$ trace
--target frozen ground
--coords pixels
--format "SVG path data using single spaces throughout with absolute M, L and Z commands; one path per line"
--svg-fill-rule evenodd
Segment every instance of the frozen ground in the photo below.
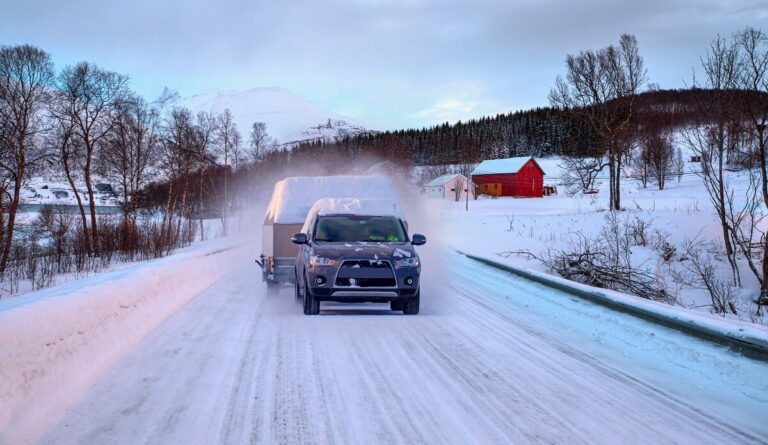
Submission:
M 457 203 L 405 202 L 412 232 L 426 233 L 430 242 L 419 250 L 423 261 L 422 314 L 413 317 L 390 312 L 387 305 L 323 303 L 320 316 L 305 317 L 290 288 L 268 295 L 253 259 L 260 251 L 259 236 L 213 239 L 159 260 L 128 265 L 119 270 L 0 302 L 0 444 L 162 443 L 768 443 L 768 363 L 624 314 L 618 313 L 487 267 L 454 252 L 455 247 L 489 256 L 514 246 L 533 246 L 576 227 L 592 231 L 603 216 L 601 199 L 558 197 L 534 200 L 481 200 L 471 202 L 468 214 Z M 653 203 L 668 230 L 685 234 L 694 223 L 707 224 L 686 181 L 657 200 L 649 190 L 624 196 L 642 208 Z M 508 215 L 516 223 L 509 233 Z
M 48 178 L 40 176 L 34 176 L 23 188 L 21 194 L 22 203 L 26 205 L 45 204 L 73 206 L 77 206 L 77 201 L 69 183 L 63 178 Z M 118 205 L 117 201 L 113 195 L 106 193 L 102 193 L 94 189 L 94 196 L 97 206 L 102 206 L 113 207 Z M 88 194 L 85 183 L 81 180 L 77 180 L 76 184 L 84 206 L 88 207 Z M 103 179 L 95 178 L 93 184 L 102 183 L 107 183 Z
M 147 293 L 189 301 L 158 322 L 128 340 L 115 342 L 122 347 L 95 346 L 79 357 L 80 379 L 70 379 L 72 366 L 53 368 L 45 380 L 59 384 L 49 402 L 8 404 L 0 397 L 0 411 L 16 414 L 0 427 L 0 443 L 531 443 L 767 443 L 768 431 L 763 414 L 768 411 L 768 364 L 735 354 L 728 349 L 598 307 L 486 267 L 451 251 L 435 232 L 430 244 L 421 250 L 424 265 L 422 314 L 413 317 L 393 314 L 381 305 L 323 304 L 321 316 L 304 317 L 289 288 L 269 297 L 252 260 L 258 242 L 239 242 L 241 248 L 219 251 L 209 242 L 210 254 L 183 259 L 173 266 L 175 256 L 142 267 L 169 267 L 177 283 L 212 281 L 209 287 L 192 292 L 173 285 Z M 90 362 L 88 354 L 103 355 L 106 347 L 108 359 Z M 81 292 L 106 282 L 81 282 Z
M 545 267 L 537 260 L 518 255 L 503 258 L 499 253 L 526 249 L 536 254 L 544 252 L 550 247 L 563 248 L 579 234 L 594 238 L 606 224 L 607 195 L 603 189 L 599 194 L 569 197 L 563 194 L 537 199 L 501 198 L 497 199 L 481 198 L 469 203 L 469 212 L 465 212 L 465 203 L 435 200 L 427 200 L 433 214 L 438 215 L 449 244 L 459 249 L 505 262 L 520 267 L 546 272 Z M 673 178 L 667 185 L 667 189 L 660 191 L 651 185 L 646 189 L 641 188 L 637 181 L 625 179 L 622 190 L 622 201 L 626 211 L 619 213 L 620 223 L 639 218 L 650 223 L 649 236 L 657 229 L 667 234 L 671 243 L 681 252 L 686 239 L 696 239 L 700 243 L 713 243 L 716 249 L 722 250 L 722 233 L 715 213 L 699 177 L 691 173 L 683 176 L 679 183 Z M 685 271 L 678 254 L 670 261 L 662 261 L 659 254 L 648 247 L 635 246 L 632 250 L 632 264 L 661 278 L 671 291 L 678 292 L 683 306 L 707 313 L 710 307 L 709 297 L 704 290 L 682 285 L 673 279 L 673 271 Z M 743 288 L 738 306 L 742 313 L 741 320 L 752 321 L 747 315 L 754 306 L 751 301 L 760 285 L 743 262 L 741 266 Z M 737 201 L 744 192 L 748 177 L 739 173 L 729 173 L 730 179 L 735 185 Z M 723 259 L 720 272 L 727 280 L 729 273 Z M 556 162 L 546 159 L 545 163 L 551 171 Z M 761 223 L 764 229 L 768 221 Z

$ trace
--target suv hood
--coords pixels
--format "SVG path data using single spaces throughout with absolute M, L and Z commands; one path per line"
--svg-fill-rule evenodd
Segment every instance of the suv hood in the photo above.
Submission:
M 416 256 L 413 246 L 409 243 L 357 242 L 348 242 L 346 243 L 313 243 L 312 247 L 312 251 L 314 255 L 335 259 L 348 259 L 352 258 L 357 259 L 395 259 L 406 258 Z

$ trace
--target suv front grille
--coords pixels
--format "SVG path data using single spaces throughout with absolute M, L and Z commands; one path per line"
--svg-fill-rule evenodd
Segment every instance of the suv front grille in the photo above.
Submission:
M 396 287 L 396 281 L 393 270 L 389 261 L 381 260 L 347 260 L 342 263 L 339 269 L 334 285 L 337 287 L 370 288 Z

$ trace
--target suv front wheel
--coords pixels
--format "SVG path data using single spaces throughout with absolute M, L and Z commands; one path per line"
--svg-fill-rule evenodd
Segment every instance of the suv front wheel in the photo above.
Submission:
M 307 282 L 305 277 L 304 282 L 303 303 L 304 315 L 315 315 L 319 314 L 320 303 L 311 293 Z
M 408 301 L 402 303 L 402 309 L 404 314 L 409 315 L 418 315 L 420 308 L 420 291 L 418 291 L 414 297 Z
M 298 273 L 295 269 L 295 277 L 294 281 L 295 285 L 295 297 L 296 303 L 302 302 L 302 298 L 303 299 L 298 276 Z

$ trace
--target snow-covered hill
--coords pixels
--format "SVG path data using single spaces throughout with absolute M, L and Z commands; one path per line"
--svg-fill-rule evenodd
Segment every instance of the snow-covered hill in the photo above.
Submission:
M 239 91 L 235 90 L 225 91 L 217 90 L 178 99 L 172 102 L 172 106 L 184 106 L 195 112 L 202 111 L 219 113 L 229 108 L 234 116 L 238 129 L 247 141 L 253 123 L 258 121 L 266 124 L 268 133 L 281 144 L 291 144 L 296 142 L 322 139 L 330 141 L 345 134 L 354 134 L 370 131 L 365 125 L 352 119 L 324 109 L 284 88 L 276 87 L 266 87 Z

